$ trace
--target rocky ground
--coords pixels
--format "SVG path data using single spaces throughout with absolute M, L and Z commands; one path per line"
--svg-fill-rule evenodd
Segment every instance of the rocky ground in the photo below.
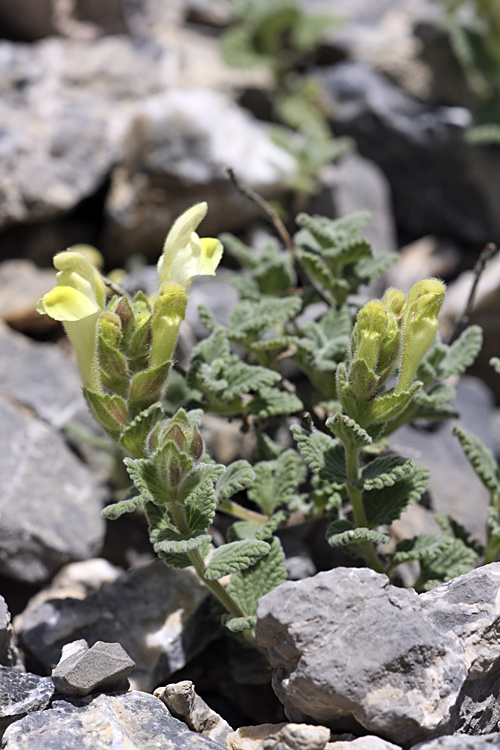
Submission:
M 173 218 L 197 199 L 210 202 L 203 233 L 262 231 L 257 208 L 243 197 L 226 175 L 230 165 L 245 183 L 270 199 L 288 199 L 286 181 L 298 165 L 270 139 L 261 112 L 273 82 L 265 71 L 227 68 L 219 54 L 219 35 L 231 20 L 226 5 L 216 0 L 74 2 L 18 0 L 0 7 L 0 318 L 0 700 L 0 730 L 6 750 L 141 748 L 228 748 L 232 750 L 462 750 L 500 747 L 499 645 L 500 563 L 492 564 L 424 594 L 391 586 L 384 577 L 365 569 L 336 567 L 322 530 L 306 523 L 293 535 L 283 534 L 289 581 L 261 600 L 256 635 L 265 657 L 223 634 L 208 594 L 189 570 L 172 570 L 153 559 L 143 519 L 138 514 L 107 525 L 100 514 L 113 486 L 120 486 L 119 463 L 87 415 L 71 351 L 35 312 L 35 301 L 53 286 L 52 254 L 79 241 L 100 246 L 109 271 L 138 257 L 154 262 Z M 442 320 L 448 330 L 462 310 L 471 282 L 470 269 L 485 242 L 500 241 L 498 146 L 473 146 L 463 137 L 470 122 L 469 97 L 441 23 L 439 4 L 425 0 L 346 1 L 307 0 L 311 11 L 333 8 L 345 21 L 327 33 L 310 68 L 332 105 L 330 119 L 334 134 L 353 137 L 354 150 L 320 172 L 317 192 L 309 197 L 306 210 L 338 216 L 363 208 L 374 212 L 367 231 L 375 250 L 402 253 L 386 282 L 407 289 L 422 276 L 437 275 L 452 279 Z M 425 433 L 408 427 L 397 433 L 395 447 L 431 469 L 430 496 L 435 510 L 452 514 L 478 538 L 483 531 L 489 498 L 445 429 Z M 500 259 L 495 258 L 481 279 L 473 319 L 485 329 L 485 348 L 474 377 L 465 377 L 457 390 L 461 424 L 477 433 L 494 452 L 499 453 L 498 386 L 485 363 L 498 354 Z M 223 318 L 235 300 L 223 274 L 194 285 L 180 353 L 201 335 L 195 309 L 201 301 Z M 208 417 L 203 426 L 216 459 L 226 462 L 249 455 L 252 445 L 236 426 Z M 433 529 L 431 511 L 418 504 L 399 521 L 402 535 Z

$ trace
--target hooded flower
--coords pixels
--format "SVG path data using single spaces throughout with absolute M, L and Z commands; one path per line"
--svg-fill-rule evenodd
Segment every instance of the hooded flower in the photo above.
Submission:
M 97 323 L 105 302 L 105 286 L 100 274 L 90 261 L 81 252 L 68 250 L 55 255 L 53 262 L 57 272 L 57 286 L 45 295 L 37 304 L 37 311 L 41 314 L 46 314 L 56 320 L 61 321 L 76 351 L 80 371 L 84 387 L 100 391 L 97 360 Z

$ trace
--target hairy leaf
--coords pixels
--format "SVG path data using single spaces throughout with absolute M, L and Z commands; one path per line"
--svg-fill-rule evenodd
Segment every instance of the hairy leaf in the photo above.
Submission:
M 482 346 L 483 340 L 483 335 L 481 327 L 477 325 L 471 325 L 463 331 L 459 338 L 447 348 L 446 354 L 439 364 L 438 373 L 440 377 L 445 378 L 451 375 L 461 373 L 474 362 Z
M 257 618 L 254 614 L 253 616 L 241 617 L 231 617 L 224 620 L 224 625 L 233 633 L 238 633 L 248 629 L 254 628 L 257 622 Z
M 246 615 L 256 615 L 258 599 L 274 589 L 286 579 L 285 559 L 279 539 L 274 537 L 270 544 L 270 550 L 268 554 L 257 561 L 254 565 L 231 576 L 231 583 L 228 588 L 228 592 Z
M 401 516 L 402 512 L 414 501 L 420 497 L 426 488 L 429 475 L 429 470 L 415 466 L 408 475 L 401 478 L 392 486 L 386 486 L 381 489 L 373 489 L 363 492 L 363 503 L 368 524 L 371 528 L 383 525 L 389 525 Z
M 489 360 L 489 363 L 493 368 L 497 374 L 500 374 L 500 358 L 496 357 L 494 357 Z
M 163 504 L 171 499 L 167 489 L 158 475 L 156 467 L 152 461 L 147 459 L 135 459 L 125 458 L 124 461 L 127 471 L 138 491 L 150 501 L 157 504 Z
M 346 415 L 341 413 L 337 413 L 326 420 L 326 424 L 333 434 L 344 442 L 348 442 L 358 447 L 366 447 L 372 443 L 372 439 L 369 434 L 352 419 Z
M 208 482 L 211 485 L 224 471 L 225 467 L 221 464 L 216 464 L 199 462 L 194 465 L 184 477 L 179 485 L 177 493 L 176 501 L 182 504 L 187 502 L 191 494 L 197 491 L 200 487 Z
M 362 527 L 351 529 L 343 532 L 334 534 L 328 538 L 328 543 L 333 547 L 342 547 L 361 542 L 370 542 L 376 544 L 388 544 L 391 540 L 391 535 L 375 531 Z
M 139 508 L 144 506 L 146 499 L 143 495 L 139 495 L 119 501 L 119 502 L 108 505 L 101 511 L 101 515 L 105 518 L 112 520 L 119 518 L 123 514 L 132 512 Z
M 163 409 L 160 403 L 156 403 L 140 413 L 121 434 L 120 441 L 124 449 L 128 451 L 134 458 L 139 458 L 144 455 L 146 439 L 149 433 L 154 426 L 163 416 Z
M 270 416 L 293 414 L 303 409 L 303 404 L 295 394 L 268 387 L 262 387 L 245 409 L 245 414 L 264 418 Z
M 212 482 L 208 481 L 197 487 L 195 491 L 190 494 L 184 505 L 184 510 L 188 527 L 191 533 L 202 531 L 206 531 L 212 522 L 215 514 L 216 504 L 215 492 Z
M 207 567 L 205 568 L 204 575 L 208 580 L 217 580 L 227 575 L 232 574 L 245 569 L 251 566 L 270 551 L 270 546 L 267 542 L 255 540 L 244 540 L 226 544 L 216 549 Z
M 459 440 L 463 450 L 469 462 L 477 475 L 483 484 L 491 494 L 500 494 L 500 484 L 498 476 L 498 466 L 491 450 L 486 447 L 479 438 L 469 431 L 455 427 L 452 432 Z
M 132 379 L 128 400 L 128 406 L 131 416 L 135 417 L 143 410 L 148 408 L 151 404 L 159 400 L 162 391 L 171 365 L 170 360 L 156 367 L 146 370 L 137 372 Z
M 297 496 L 299 485 L 304 481 L 306 473 L 304 465 L 295 451 L 290 449 L 281 453 L 276 459 L 259 463 L 254 466 L 255 480 L 248 490 L 248 497 L 259 506 L 267 516 L 271 516 L 274 510 L 281 505 L 287 505 Z
M 271 297 L 260 298 L 259 302 L 243 301 L 230 312 L 228 338 L 237 343 L 247 343 L 257 340 L 267 331 L 296 316 L 302 307 L 302 301 L 299 295 L 279 298 Z
M 393 390 L 376 398 L 369 403 L 364 413 L 365 424 L 369 425 L 379 423 L 388 422 L 401 414 L 420 390 L 422 384 L 419 382 L 415 382 L 408 391 L 396 394 Z
M 319 432 L 309 432 L 297 425 L 292 425 L 291 430 L 292 434 L 297 443 L 301 455 L 313 472 L 318 475 L 321 479 L 337 485 L 343 484 L 347 480 L 344 448 L 342 444 L 326 434 Z
M 361 480 L 361 488 L 367 491 L 393 486 L 396 482 L 410 474 L 414 467 L 413 461 L 405 459 L 403 457 L 395 455 L 388 455 L 373 459 L 362 471 Z
M 391 556 L 392 566 L 412 561 L 418 561 L 431 560 L 444 551 L 449 547 L 449 537 L 440 534 L 425 533 L 410 539 L 405 539 L 397 543 L 396 550 Z
M 273 385 L 281 380 L 280 374 L 267 368 L 255 365 L 249 365 L 240 361 L 232 361 L 230 368 L 226 366 L 224 373 L 228 384 L 223 390 L 223 398 L 230 399 L 245 393 L 260 391 L 263 387 Z
M 179 553 L 183 553 L 197 549 L 203 545 L 206 541 L 210 539 L 209 535 L 203 534 L 199 534 L 186 539 L 178 532 L 174 532 L 169 529 L 165 529 L 158 534 L 157 539 L 154 545 L 155 552 Z
M 247 488 L 255 480 L 255 472 L 249 463 L 245 460 L 238 460 L 228 465 L 225 472 L 217 480 L 215 490 L 218 504 L 228 499 L 237 493 Z

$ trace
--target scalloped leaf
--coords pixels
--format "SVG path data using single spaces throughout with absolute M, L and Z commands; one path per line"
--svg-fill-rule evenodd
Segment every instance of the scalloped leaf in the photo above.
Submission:
M 200 320 L 206 328 L 207 328 L 211 331 L 214 331 L 218 325 L 215 319 L 209 309 L 206 305 L 200 304 L 198 307 L 198 313 Z
M 133 512 L 137 509 L 143 507 L 147 499 L 141 495 L 140 495 L 125 499 L 107 506 L 101 511 L 101 515 L 105 518 L 111 520 L 115 520 L 124 514 Z
M 113 436 L 117 438 L 129 422 L 129 416 L 126 402 L 120 396 L 98 393 L 84 387 L 83 392 L 91 411 L 95 416 L 99 423 Z
M 355 420 L 339 412 L 326 420 L 326 424 L 333 434 L 344 442 L 347 442 L 357 447 L 365 447 L 372 444 L 372 438 Z
M 285 557 L 279 539 L 274 536 L 270 543 L 270 550 L 267 555 L 259 559 L 254 565 L 231 576 L 231 581 L 228 592 L 246 615 L 256 615 L 258 599 L 271 591 L 286 580 Z
M 216 549 L 209 563 L 204 572 L 204 577 L 210 580 L 217 580 L 227 575 L 235 573 L 250 567 L 270 551 L 270 546 L 266 541 L 252 540 L 243 540 L 226 544 Z
M 263 297 L 257 302 L 246 300 L 238 305 L 230 312 L 228 337 L 232 341 L 239 343 L 247 343 L 257 340 L 266 332 L 275 326 L 279 326 L 297 315 L 302 307 L 302 298 L 298 295 L 277 298 L 273 297 Z
M 301 400 L 294 394 L 279 390 L 278 388 L 262 387 L 258 393 L 246 407 L 244 412 L 248 416 L 254 416 L 262 418 L 273 416 L 294 414 L 300 411 L 304 408 Z
M 155 552 L 164 552 L 174 554 L 185 553 L 199 548 L 208 541 L 210 541 L 210 536 L 202 533 L 186 539 L 179 534 L 169 529 L 165 529 L 160 532 L 154 545 Z
M 419 498 L 425 490 L 429 476 L 429 470 L 414 465 L 411 472 L 391 486 L 386 486 L 381 489 L 372 489 L 363 493 L 363 503 L 368 524 L 371 528 L 383 525 L 389 525 L 401 516 L 402 512 L 413 502 Z
M 203 485 L 207 483 L 211 486 L 214 481 L 223 474 L 225 467 L 221 464 L 198 462 L 191 468 L 183 478 L 177 489 L 176 502 L 184 504 L 189 500 L 190 496 L 194 493 Z
M 426 586 L 427 589 L 432 588 L 439 583 L 451 580 L 472 570 L 477 566 L 479 559 L 479 555 L 470 547 L 469 547 L 460 539 L 449 537 L 444 537 L 448 540 L 448 544 L 439 549 L 435 550 L 434 555 L 424 557 L 420 563 L 421 569 L 421 578 L 425 579 L 429 582 Z
M 298 425 L 294 425 L 290 428 L 292 434 L 298 445 L 299 452 L 312 471 L 322 479 L 338 486 L 342 485 L 347 479 L 344 447 L 340 442 L 321 432 L 308 432 Z
M 328 543 L 333 547 L 343 547 L 360 542 L 370 542 L 376 544 L 388 544 L 391 540 L 391 536 L 387 534 L 362 527 L 351 529 L 338 533 L 334 534 L 328 538 Z
M 493 368 L 497 374 L 500 374 L 500 358 L 496 357 L 492 357 L 489 361 L 489 363 Z
M 396 550 L 391 556 L 391 567 L 404 563 L 412 561 L 416 561 L 420 562 L 428 559 L 429 561 L 448 548 L 449 544 L 449 537 L 441 534 L 424 533 L 410 539 L 405 539 L 397 543 Z
M 471 325 L 463 331 L 459 337 L 454 343 L 447 347 L 447 351 L 440 363 L 438 369 L 438 373 L 439 377 L 445 378 L 455 374 L 463 373 L 475 360 L 482 346 L 483 340 L 483 333 L 481 327 L 477 325 Z
M 131 416 L 135 416 L 148 407 L 154 402 L 158 401 L 166 381 L 171 365 L 171 361 L 167 361 L 158 366 L 145 370 L 136 373 L 132 380 L 128 400 L 128 406 Z
M 281 375 L 277 372 L 261 366 L 255 365 L 249 365 L 239 360 L 231 362 L 230 369 L 226 363 L 224 372 L 226 380 L 228 384 L 223 390 L 223 398 L 230 400 L 235 397 L 244 394 L 259 391 L 264 387 L 273 385 L 281 380 Z
M 143 495 L 151 502 L 160 505 L 167 502 L 170 499 L 166 488 L 159 476 L 154 462 L 148 459 L 133 459 L 126 457 L 124 463 L 128 473 L 139 493 Z
M 410 390 L 397 394 L 393 390 L 376 398 L 367 405 L 363 416 L 366 425 L 388 422 L 401 414 L 406 408 L 421 388 L 422 383 L 418 381 L 412 384 Z
M 276 513 L 264 524 L 252 520 L 235 522 L 229 529 L 227 535 L 228 541 L 238 541 L 246 539 L 254 539 L 267 541 L 271 539 L 275 531 L 281 526 L 285 524 L 289 516 L 287 512 L 282 510 Z
M 468 430 L 456 427 L 451 431 L 458 439 L 467 458 L 479 479 L 491 494 L 500 494 L 500 484 L 498 476 L 498 466 L 492 451 L 484 445 L 480 439 Z
M 245 630 L 251 629 L 255 627 L 257 622 L 257 617 L 254 615 L 244 617 L 232 617 L 223 621 L 225 626 L 233 633 L 239 633 Z
M 238 460 L 228 465 L 225 471 L 217 480 L 215 490 L 217 500 L 217 504 L 219 504 L 251 485 L 255 478 L 255 472 L 247 460 Z
M 397 482 L 406 477 L 411 473 L 415 465 L 412 461 L 397 455 L 387 455 L 376 458 L 363 468 L 361 476 L 360 486 L 364 490 L 368 491 L 392 486 Z
M 123 432 L 120 437 L 120 442 L 124 449 L 128 451 L 134 458 L 141 458 L 144 454 L 146 438 L 153 427 L 163 417 L 163 409 L 161 403 L 155 403 L 138 415 Z
M 212 522 L 215 515 L 216 505 L 215 491 L 211 481 L 207 481 L 190 494 L 184 506 L 184 510 L 188 527 L 192 534 L 198 531 L 206 531 Z
M 305 480 L 306 470 L 300 458 L 294 450 L 290 449 L 283 452 L 274 460 L 260 462 L 254 466 L 255 478 L 248 490 L 248 497 L 260 507 L 266 516 L 271 516 L 274 510 L 281 505 L 287 506 L 297 497 L 299 485 Z

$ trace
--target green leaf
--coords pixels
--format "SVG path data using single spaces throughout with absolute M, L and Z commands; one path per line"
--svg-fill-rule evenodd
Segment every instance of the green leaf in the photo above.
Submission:
M 196 492 L 200 487 L 208 482 L 211 485 L 224 471 L 225 467 L 221 464 L 216 464 L 199 462 L 194 465 L 183 478 L 178 488 L 176 501 L 181 504 L 186 503 L 192 493 Z
M 232 574 L 245 569 L 251 566 L 270 551 L 270 546 L 267 542 L 255 540 L 244 540 L 226 544 L 216 549 L 207 567 L 205 568 L 204 575 L 208 580 L 217 580 L 227 575 Z
M 120 396 L 126 397 L 129 389 L 129 378 L 127 370 L 127 362 L 125 356 L 117 349 L 108 342 L 102 334 L 98 338 L 98 354 L 100 369 L 100 378 L 104 387 Z
M 115 520 L 124 514 L 132 512 L 139 508 L 145 506 L 146 498 L 141 495 L 139 495 L 108 505 L 101 511 L 101 515 L 105 518 L 111 520 Z
M 396 482 L 409 475 L 412 471 L 415 465 L 412 461 L 396 455 L 389 455 L 376 458 L 372 461 L 362 470 L 361 479 L 361 485 L 362 489 L 369 491 L 373 489 L 380 489 L 393 486 Z
M 352 419 L 346 415 L 341 413 L 337 413 L 326 420 L 326 424 L 333 434 L 346 443 L 359 447 L 365 447 L 372 444 L 372 439 L 369 434 Z
M 256 615 L 258 599 L 275 588 L 286 580 L 285 557 L 279 540 L 275 536 L 270 543 L 270 550 L 268 554 L 257 561 L 254 565 L 231 576 L 231 582 L 227 591 L 247 616 Z
M 343 532 L 334 534 L 328 538 L 328 543 L 333 547 L 343 547 L 360 542 L 370 542 L 376 544 L 388 544 L 391 540 L 391 535 L 375 531 L 362 527 L 351 529 Z
M 201 321 L 205 327 L 212 331 L 216 329 L 218 325 L 211 313 L 209 309 L 204 305 L 198 305 L 198 314 Z
M 165 529 L 158 534 L 154 547 L 155 552 L 164 552 L 174 554 L 185 553 L 199 548 L 210 540 L 210 536 L 205 534 L 200 534 L 186 539 L 182 537 L 179 532 L 174 532 L 169 529 Z
M 247 488 L 255 480 L 255 472 L 249 463 L 245 460 L 238 460 L 228 465 L 224 474 L 219 477 L 216 484 L 215 491 L 217 499 L 217 505 L 228 499 L 237 493 Z
M 263 387 L 273 385 L 281 380 L 281 374 L 264 367 L 255 365 L 249 365 L 239 361 L 233 362 L 230 369 L 226 367 L 225 374 L 228 384 L 223 390 L 223 398 L 230 400 L 235 397 L 243 394 L 260 391 Z
M 493 368 L 497 374 L 500 374 L 500 358 L 496 357 L 494 357 L 489 360 L 489 363 Z
M 300 312 L 302 305 L 302 298 L 298 295 L 277 298 L 273 297 L 265 297 L 256 302 L 245 300 L 230 312 L 228 337 L 232 342 L 248 345 L 248 343 L 260 339 L 261 336 L 272 328 L 280 325 L 294 317 Z
M 479 560 L 479 556 L 473 549 L 469 547 L 460 539 L 454 539 L 450 537 L 446 537 L 448 544 L 435 552 L 434 556 L 426 556 L 421 562 L 421 578 L 431 582 L 431 586 L 427 585 L 426 588 L 430 588 L 441 582 L 446 582 L 464 574 L 472 570 L 476 567 Z
M 206 482 L 190 494 L 184 505 L 184 510 L 187 524 L 191 534 L 199 531 L 206 532 L 213 520 L 215 514 L 216 504 L 215 492 L 212 482 Z
M 268 387 L 262 387 L 245 409 L 245 414 L 263 418 L 271 416 L 294 414 L 299 411 L 303 410 L 303 404 L 295 394 Z
M 224 251 L 236 259 L 243 268 L 250 269 L 254 269 L 258 264 L 258 257 L 255 251 L 241 241 L 231 233 L 222 233 L 220 236 L 220 240 L 224 246 Z
M 224 625 L 233 633 L 238 633 L 255 627 L 257 622 L 257 618 L 254 614 L 253 616 L 241 617 L 232 617 L 224 620 Z
M 227 537 L 229 541 L 238 541 L 246 539 L 254 539 L 267 541 L 271 539 L 275 531 L 281 526 L 285 524 L 289 516 L 288 512 L 281 510 L 276 513 L 264 524 L 254 521 L 238 521 L 233 524 L 228 531 Z
M 261 462 L 254 466 L 255 479 L 248 491 L 248 497 L 259 506 L 267 516 L 271 516 L 274 510 L 281 505 L 289 505 L 298 494 L 298 487 L 304 481 L 306 473 L 304 465 L 295 451 L 290 449 L 280 454 L 277 459 Z
M 500 494 L 500 483 L 498 477 L 498 466 L 492 451 L 485 446 L 479 438 L 469 431 L 456 427 L 451 431 L 459 440 L 463 450 L 469 462 L 477 475 L 483 484 L 491 494 Z
M 171 365 L 171 361 L 167 361 L 159 366 L 138 372 L 134 376 L 131 384 L 128 402 L 130 412 L 132 416 L 135 416 L 155 402 L 159 400 L 162 391 Z
M 425 490 L 429 476 L 429 470 L 415 466 L 410 473 L 395 482 L 394 486 L 386 486 L 381 489 L 372 489 L 363 493 L 363 503 L 368 524 L 371 528 L 383 525 L 389 525 L 401 516 L 402 512 L 414 501 L 418 499 Z
M 129 419 L 127 405 L 120 396 L 98 393 L 84 387 L 83 392 L 91 411 L 102 426 L 113 436 L 118 437 L 123 430 L 128 425 Z
M 135 458 L 139 458 L 144 455 L 146 439 L 149 433 L 154 426 L 163 416 L 163 409 L 161 403 L 155 403 L 146 410 L 142 411 L 130 424 L 122 433 L 120 437 L 120 442 L 124 449 L 130 453 Z
M 127 471 L 139 493 L 141 494 L 151 502 L 157 504 L 164 504 L 170 500 L 167 490 L 165 486 L 158 475 L 154 462 L 148 459 L 133 459 L 126 457 L 124 461 Z
M 395 418 L 401 414 L 420 390 L 422 385 L 420 382 L 415 382 L 408 391 L 397 394 L 392 390 L 387 393 L 377 397 L 368 404 L 364 413 L 365 424 L 368 425 L 387 422 Z
M 290 428 L 294 438 L 298 444 L 299 452 L 312 471 L 322 479 L 339 486 L 347 480 L 344 448 L 342 444 L 326 434 L 319 432 L 308 432 L 298 425 L 294 425 Z
M 405 539 L 397 543 L 395 552 L 391 555 L 392 567 L 406 562 L 431 560 L 444 551 L 449 547 L 449 537 L 441 534 L 425 533 L 410 539 Z
M 445 378 L 451 375 L 461 373 L 473 363 L 482 347 L 483 339 L 483 335 L 481 327 L 477 325 L 471 325 L 463 331 L 459 338 L 454 343 L 447 347 L 446 353 L 439 366 L 438 371 L 439 377 Z

